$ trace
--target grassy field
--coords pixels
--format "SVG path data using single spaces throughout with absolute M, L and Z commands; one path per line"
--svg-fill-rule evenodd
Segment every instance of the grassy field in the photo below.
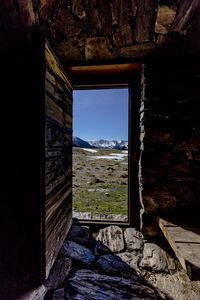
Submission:
M 73 148 L 73 210 L 77 212 L 89 212 L 93 215 L 101 214 L 106 215 L 114 214 L 115 215 L 127 215 L 128 189 L 128 156 L 127 151 L 96 149 L 97 150 L 91 149 Z

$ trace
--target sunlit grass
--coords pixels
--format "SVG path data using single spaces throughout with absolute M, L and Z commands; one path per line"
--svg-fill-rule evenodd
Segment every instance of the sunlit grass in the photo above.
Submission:
M 82 149 L 74 148 L 73 153 L 73 210 L 77 212 L 85 212 L 93 214 L 91 215 L 102 214 L 107 215 L 114 214 L 127 215 L 128 213 L 128 157 L 124 157 L 123 160 L 93 159 L 96 156 L 101 156 L 105 155 L 107 156 L 113 153 L 120 154 L 125 153 L 119 150 L 100 150 L 96 153 L 90 153 Z

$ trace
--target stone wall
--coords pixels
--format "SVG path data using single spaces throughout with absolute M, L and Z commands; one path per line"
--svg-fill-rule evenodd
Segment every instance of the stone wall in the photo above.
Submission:
M 178 211 L 190 210 L 194 214 L 196 209 L 199 209 L 200 205 L 199 197 L 200 189 L 200 121 L 199 117 L 200 113 L 199 96 L 200 98 L 200 76 L 199 65 L 195 62 L 169 62 L 156 64 L 156 62 L 147 64 L 145 68 L 145 87 L 144 108 L 145 113 L 144 118 L 144 125 L 145 135 L 143 141 L 143 151 L 141 159 L 142 193 L 143 203 L 147 216 L 160 214 L 175 209 Z
M 29 297 L 30 300 L 34 300 L 36 292 L 45 295 L 45 300 L 81 299 L 85 300 L 108 299 L 134 299 L 197 300 L 200 296 L 200 291 L 199 280 L 192 282 L 182 268 L 173 254 L 161 241 L 157 244 L 148 241 L 143 238 L 142 234 L 133 228 L 121 228 L 117 226 L 111 226 L 103 228 L 94 232 L 92 228 L 73 225 L 70 230 L 62 247 L 59 256 L 52 269 L 49 277 L 42 287 Z M 163 251 L 163 245 L 167 251 Z
M 198 113 L 199 79 L 198 66 L 195 61 L 192 65 L 173 62 L 164 64 L 148 63 L 146 59 L 158 57 L 163 61 L 170 57 L 179 56 L 188 54 L 193 55 L 199 53 L 200 48 L 199 39 L 200 30 L 199 15 L 200 5 L 199 1 L 175 0 L 155 1 L 120 0 L 104 1 L 88 0 L 64 1 L 55 0 L 9 1 L 0 3 L 1 28 L 0 43 L 8 50 L 12 48 L 10 42 L 17 39 L 23 48 L 20 37 L 23 41 L 24 36 L 19 34 L 20 30 L 27 32 L 34 30 L 42 32 L 49 38 L 54 49 L 61 60 L 64 66 L 82 63 L 92 64 L 97 60 L 106 62 L 138 61 L 147 62 L 145 71 L 146 91 L 142 87 L 141 122 L 141 152 L 145 148 L 140 159 L 140 194 L 141 204 L 146 212 L 151 215 L 177 207 L 198 207 L 199 181 L 198 173 L 199 169 L 199 132 Z
M 194 54 L 199 53 L 200 49 L 199 37 L 200 33 L 200 24 L 199 17 L 200 5 L 199 1 L 193 0 L 147 0 L 113 0 L 109 1 L 105 0 L 100 1 L 94 0 L 32 0 L 28 1 L 24 0 L 9 0 L 0 2 L 0 26 L 1 30 L 0 41 L 7 42 L 8 38 L 7 33 L 22 29 L 31 30 L 37 30 L 44 33 L 49 38 L 54 49 L 62 60 L 64 62 L 68 64 L 78 62 L 102 60 L 106 61 L 134 59 L 140 59 L 153 54 L 160 55 L 184 55 L 185 53 Z

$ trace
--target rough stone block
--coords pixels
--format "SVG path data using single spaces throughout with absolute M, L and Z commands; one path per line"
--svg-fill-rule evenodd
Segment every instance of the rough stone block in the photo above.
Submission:
M 169 257 L 164 250 L 163 250 L 157 245 L 153 243 L 145 243 L 144 246 L 143 254 L 143 258 L 140 263 L 140 266 L 149 270 L 155 271 L 158 272 L 169 272 L 171 268 L 172 270 L 176 269 L 176 266 L 172 258 Z
M 156 19 L 155 32 L 163 34 L 169 33 L 168 32 L 170 29 L 172 23 L 175 17 L 176 11 L 177 10 L 173 7 L 171 7 L 164 5 L 159 5 L 158 8 L 157 17 Z
M 100 269 L 106 273 L 110 274 L 111 275 L 115 275 L 122 276 L 128 278 L 136 276 L 137 277 L 135 270 L 133 269 L 125 262 L 118 256 L 117 256 L 110 254 L 106 254 L 108 255 L 103 255 L 97 260 L 97 264 Z
M 149 41 L 151 40 L 155 25 L 156 15 L 157 11 L 156 9 L 158 1 L 156 0 L 147 0 L 149 1 L 144 0 L 140 0 L 138 3 L 137 17 L 136 22 L 136 40 L 139 42 L 144 42 Z
M 90 233 L 88 229 L 88 228 L 78 225 L 72 225 L 72 226 L 69 231 L 67 237 L 67 239 L 73 241 L 82 245 L 88 246 L 89 244 Z
M 124 248 L 124 238 L 122 229 L 120 227 L 116 226 L 113 225 L 100 230 L 98 236 L 97 234 L 96 240 L 99 240 L 113 252 L 118 252 L 123 250 Z
M 24 26 L 28 27 L 29 26 L 33 26 L 35 24 L 36 20 L 36 16 L 33 9 L 33 2 L 30 0 L 20 0 L 19 2 L 19 6 L 20 16 Z
M 136 15 L 138 4 L 138 0 L 113 0 L 111 4 L 112 20 L 113 27 L 114 26 L 120 26 L 125 23 L 130 23 Z
M 175 194 L 173 194 L 164 190 L 155 190 L 151 189 L 151 190 L 146 189 L 143 193 L 143 201 L 146 212 L 148 209 L 148 212 L 156 212 L 156 211 L 159 207 L 159 210 L 167 211 L 172 209 L 176 207 L 177 202 Z
M 58 55 L 61 55 L 65 61 L 71 61 L 82 60 L 83 58 L 81 51 L 81 47 L 78 42 L 71 38 L 67 39 L 65 39 L 61 42 L 56 44 L 54 50 L 60 54 Z
M 64 288 L 62 288 L 55 290 L 53 293 L 52 300 L 64 300 L 64 296 L 65 292 L 64 293 Z
M 119 257 L 132 268 L 136 270 L 137 272 L 138 268 L 138 264 L 140 256 L 139 256 L 138 252 L 129 252 L 128 251 L 121 253 L 117 254 L 118 258 Z
M 95 257 L 91 252 L 90 250 L 83 246 L 76 243 L 72 241 L 64 241 L 63 245 L 60 252 L 63 255 L 67 256 L 71 259 L 75 261 L 83 263 L 89 265 L 94 261 Z
M 72 267 L 72 263 L 70 259 L 65 257 L 64 257 L 57 260 L 52 268 L 52 269 L 48 278 L 45 283 L 45 286 L 49 289 L 54 289 L 59 287 L 68 277 Z
M 131 44 L 133 44 L 134 40 L 132 32 L 132 30 L 129 24 L 125 24 L 115 31 L 114 36 L 114 41 L 117 46 L 118 47 L 127 46 Z
M 153 54 L 153 52 L 155 49 L 156 48 L 154 44 L 150 42 L 146 43 L 144 43 L 136 45 L 134 45 L 126 47 L 122 47 L 119 52 L 120 57 L 131 58 L 141 58 L 151 54 Z
M 124 232 L 125 244 L 128 251 L 138 250 L 142 250 L 143 246 L 143 237 L 141 233 L 133 228 L 126 228 Z
M 114 55 L 114 50 L 108 40 L 104 37 L 95 37 L 91 38 L 87 38 L 86 41 L 85 50 L 85 54 L 86 60 L 101 60 L 112 59 L 116 57 L 115 53 Z
M 69 37 L 80 36 L 80 35 L 83 30 L 81 21 L 74 16 L 72 14 L 67 6 L 62 6 L 59 11 L 58 14 L 58 15 L 53 24 L 53 28 L 57 31 L 58 31 L 58 38 L 61 33 L 63 37 Z

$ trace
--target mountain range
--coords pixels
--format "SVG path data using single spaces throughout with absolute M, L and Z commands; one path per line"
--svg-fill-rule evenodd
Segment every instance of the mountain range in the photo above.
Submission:
M 89 148 L 93 148 L 93 147 L 90 143 L 79 138 L 80 137 L 73 136 L 72 143 L 74 147 Z
M 113 149 L 124 150 L 128 150 L 128 142 L 123 140 L 107 140 L 103 139 L 92 141 L 85 141 L 78 137 L 74 136 L 73 139 L 73 145 L 74 147 L 89 148 Z

